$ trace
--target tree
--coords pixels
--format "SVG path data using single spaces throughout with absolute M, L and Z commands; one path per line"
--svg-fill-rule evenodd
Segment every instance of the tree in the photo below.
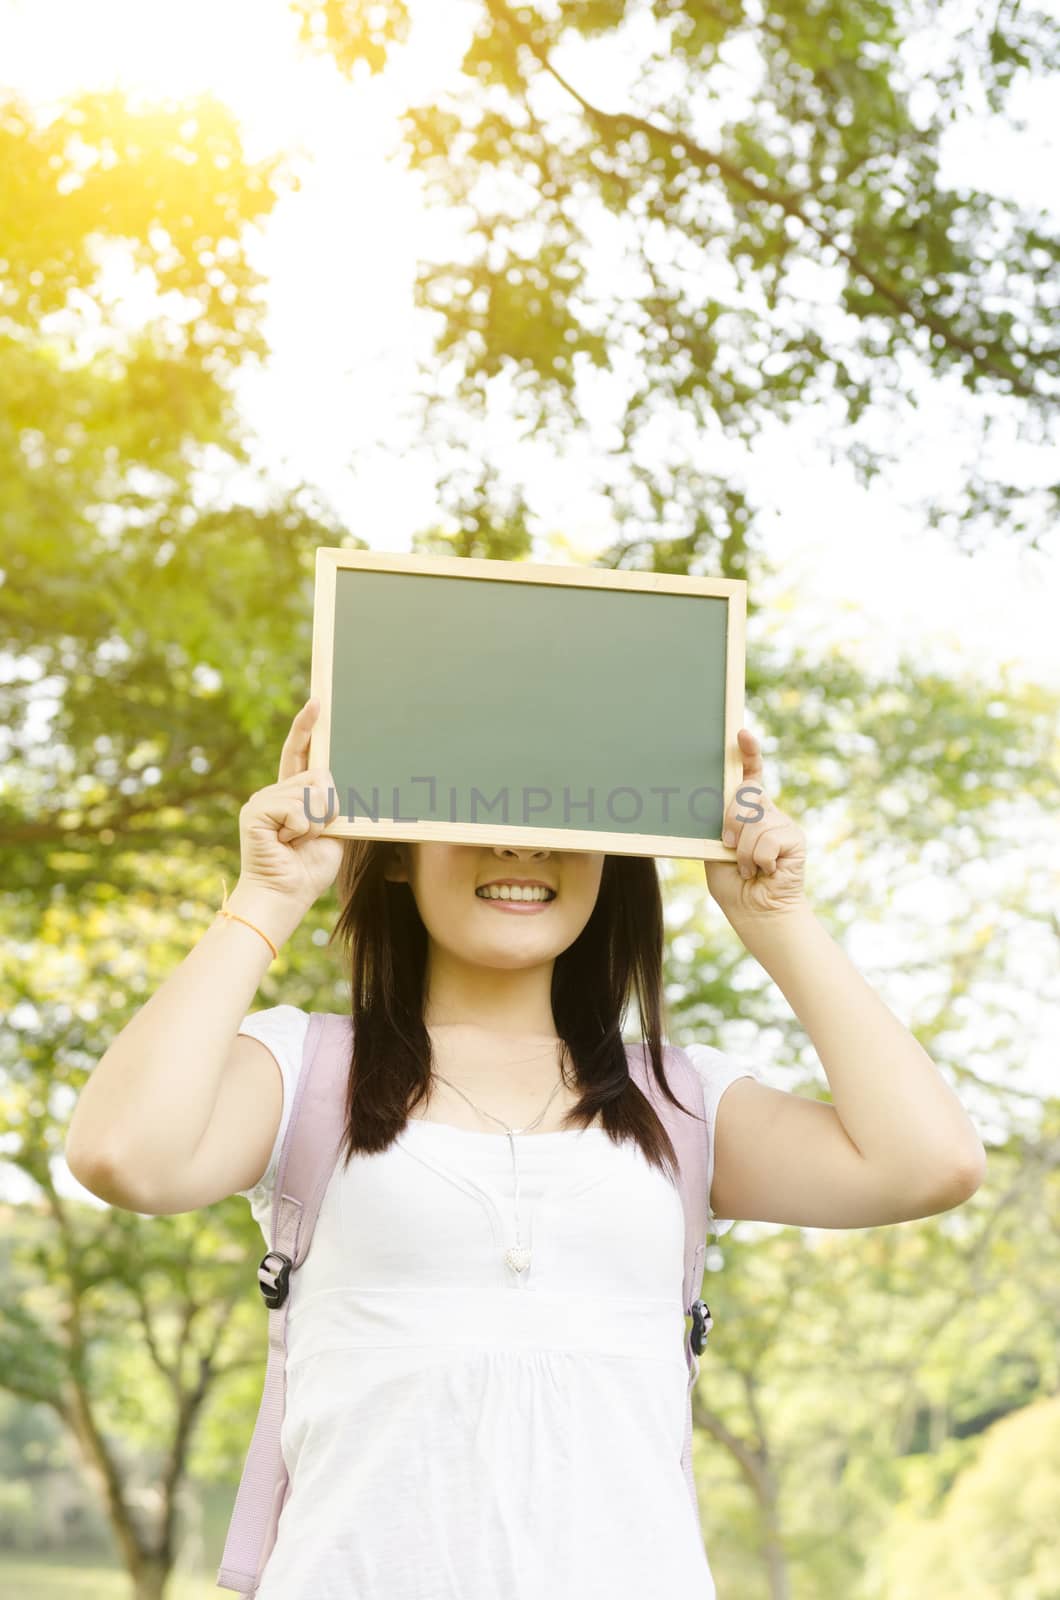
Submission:
M 0 272 L 4 293 L 0 359 L 0 628 L 17 665 L 0 687 L 7 773 L 0 801 L 0 862 L 8 891 L 79 893 L 100 878 L 117 890 L 140 881 L 132 856 L 157 844 L 201 861 L 248 792 L 245 754 L 275 749 L 277 727 L 301 699 L 310 639 L 313 549 L 338 537 L 304 490 L 262 496 L 262 504 L 204 502 L 196 476 L 206 464 L 220 477 L 248 460 L 229 384 L 234 371 L 263 355 L 261 278 L 248 261 L 247 233 L 268 213 L 285 181 L 279 162 L 246 163 L 231 112 L 212 100 L 136 110 L 116 95 L 83 95 L 50 120 L 8 93 L 0 115 Z M 138 325 L 114 289 L 123 272 L 140 274 L 151 309 Z
M 4 1269 L 10 1295 L 0 1314 L 2 1388 L 29 1405 L 46 1408 L 73 1442 L 106 1517 L 116 1551 L 131 1580 L 136 1600 L 161 1600 L 178 1545 L 180 1501 L 201 1420 L 238 1373 L 258 1374 L 263 1318 L 252 1318 L 245 1291 L 253 1273 L 247 1219 L 235 1223 L 231 1210 L 167 1219 L 165 1223 L 116 1210 L 69 1204 L 45 1176 L 38 1204 L 4 1208 Z M 238 1432 L 231 1430 L 228 1468 L 237 1452 Z M 142 1503 L 146 1489 L 158 1510 L 148 1511 Z
M 48 1407 L 76 1442 L 140 1600 L 161 1595 L 174 1553 L 174 1519 L 197 1425 L 242 1368 L 259 1378 L 264 1325 L 251 1288 L 260 1235 L 240 1202 L 204 1218 L 149 1219 L 69 1204 L 54 1181 L 75 1094 L 111 1039 L 186 951 L 189 926 L 218 900 L 219 870 L 239 847 L 235 813 L 250 791 L 273 779 L 282 731 L 303 694 L 311 631 L 312 550 L 336 537 L 302 491 L 256 505 L 205 503 L 197 475 L 205 463 L 219 474 L 248 460 L 229 384 L 235 370 L 262 355 L 260 277 L 249 263 L 247 234 L 274 205 L 282 176 L 278 163 L 247 164 L 231 112 L 212 101 L 136 109 L 117 95 L 84 95 L 48 117 L 7 94 L 0 115 L 0 568 L 0 620 L 12 665 L 0 690 L 6 743 L 0 838 L 5 887 L 2 966 L 6 1024 L 0 1045 L 0 1118 L 5 1160 L 35 1197 L 7 1219 L 9 1296 L 0 1312 L 0 1385 L 27 1403 Z M 147 281 L 149 312 L 137 320 L 114 293 L 123 269 Z M 159 1516 L 150 1524 L 133 1506 L 132 1487 L 145 1471 L 158 1484 Z M 226 1467 L 238 1467 L 250 1433 L 234 1432 Z M 325 973 L 313 950 L 304 966 L 307 992 Z
M 556 444 L 606 412 L 601 472 L 620 533 L 603 562 L 658 561 L 663 540 L 687 563 L 705 557 L 714 571 L 745 577 L 756 506 L 734 467 L 708 471 L 707 462 L 729 462 L 768 425 L 817 407 L 866 484 L 895 456 L 926 385 L 947 395 L 968 436 L 968 484 L 956 501 L 924 508 L 970 543 L 993 524 L 1036 545 L 1056 508 L 1060 486 L 1007 481 L 991 456 L 999 434 L 1040 443 L 1044 484 L 1060 354 L 1051 320 L 1058 242 L 1047 215 L 976 187 L 949 187 L 942 172 L 943 137 L 968 107 L 1012 125 L 1024 82 L 1056 66 L 1057 21 L 1044 11 L 1004 5 L 976 15 L 961 7 L 793 0 L 705 5 L 674 0 L 479 0 L 458 78 L 436 102 L 407 111 L 403 154 L 434 200 L 467 220 L 459 257 L 420 264 L 418 301 L 438 314 L 429 389 L 436 422 L 476 451 L 472 420 L 497 412 Z M 330 53 L 341 73 L 382 72 L 415 23 L 408 0 L 293 0 L 307 45 Z

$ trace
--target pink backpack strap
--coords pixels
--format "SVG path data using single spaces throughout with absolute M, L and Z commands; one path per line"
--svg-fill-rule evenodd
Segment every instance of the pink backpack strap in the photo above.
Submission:
M 708 1222 L 707 1161 L 708 1154 L 704 1089 L 701 1077 L 685 1052 L 675 1045 L 663 1046 L 663 1066 L 670 1089 L 691 1115 L 668 1102 L 656 1080 L 647 1046 L 640 1043 L 625 1046 L 630 1075 L 649 1099 L 671 1138 L 679 1166 L 679 1186 L 685 1218 L 683 1309 L 692 1322 L 685 1335 L 684 1348 L 689 1374 L 686 1395 L 686 1420 L 682 1464 L 698 1525 L 700 1513 L 692 1462 L 692 1394 L 706 1337 L 713 1323 L 707 1304 L 700 1297 Z
M 308 1254 L 320 1206 L 338 1159 L 345 1122 L 342 1115 L 349 1064 L 350 1018 L 345 1016 L 312 1012 L 307 1032 L 302 1066 L 277 1167 L 271 1222 L 271 1246 L 258 1265 L 258 1282 L 268 1310 L 268 1353 L 264 1387 L 256 1424 L 238 1488 L 216 1585 L 250 1597 L 256 1593 L 267 1559 L 275 1543 L 280 1515 L 290 1487 L 280 1445 L 286 1395 L 286 1327 L 290 1274 L 300 1266 Z

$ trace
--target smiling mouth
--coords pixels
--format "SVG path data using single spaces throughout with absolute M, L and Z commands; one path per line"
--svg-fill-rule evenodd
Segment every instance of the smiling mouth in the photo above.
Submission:
M 476 897 L 492 904 L 513 907 L 538 907 L 552 902 L 556 897 L 555 891 L 544 889 L 525 889 L 517 886 L 510 888 L 506 886 L 495 889 L 485 886 L 475 891 Z

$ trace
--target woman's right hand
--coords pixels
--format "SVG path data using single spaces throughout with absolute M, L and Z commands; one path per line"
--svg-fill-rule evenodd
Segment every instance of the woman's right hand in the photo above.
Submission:
M 330 772 L 307 769 L 311 731 L 321 710 L 319 700 L 310 698 L 294 718 L 281 751 L 278 782 L 254 792 L 239 813 L 241 859 L 240 884 L 259 886 L 287 895 L 305 910 L 335 882 L 347 841 L 324 833 L 327 821 L 312 821 L 306 814 L 333 821 L 339 810 L 338 791 Z

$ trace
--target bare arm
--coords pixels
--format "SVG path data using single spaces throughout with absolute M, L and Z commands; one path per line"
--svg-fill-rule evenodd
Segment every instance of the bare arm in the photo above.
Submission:
M 78 1099 L 67 1134 L 66 1157 L 74 1176 L 103 1197 L 149 1197 L 168 1186 L 191 1160 L 208 1129 L 242 1021 L 272 958 L 266 940 L 241 922 L 216 917 L 184 960 L 122 1029 L 93 1070 Z M 324 834 L 325 823 L 309 821 L 303 801 L 308 786 L 311 816 L 330 815 L 328 788 L 332 775 L 307 771 L 309 741 L 320 703 L 310 699 L 294 719 L 281 753 L 278 782 L 254 793 L 240 811 L 241 873 L 227 907 L 265 932 L 277 947 L 289 938 L 312 903 L 335 879 L 344 849 L 343 840 Z
M 973 1191 L 984 1173 L 985 1151 L 971 1118 L 926 1051 L 865 979 L 807 904 L 773 920 L 764 917 L 740 930 L 745 945 L 774 980 L 811 1039 L 829 1083 L 835 1114 L 852 1148 L 891 1192 L 908 1194 L 945 1194 L 970 1184 Z
M 122 1029 L 93 1070 L 80 1095 L 66 1137 L 66 1158 L 72 1172 L 90 1186 L 93 1173 L 118 1170 L 130 1192 L 191 1159 L 209 1123 L 232 1045 L 273 956 L 264 939 L 238 921 L 218 918 L 208 927 L 188 955 Z M 229 897 L 228 908 L 263 929 L 279 948 L 292 934 L 304 911 L 275 891 L 241 881 Z
M 815 1047 L 833 1096 L 830 1105 L 751 1082 L 736 1082 L 727 1089 L 718 1113 L 713 1204 L 716 1215 L 837 1228 L 874 1226 L 936 1214 L 969 1199 L 985 1176 L 986 1152 L 970 1117 L 925 1050 L 857 970 L 812 911 L 802 887 L 805 839 L 802 830 L 764 794 L 760 747 L 749 729 L 738 732 L 745 792 L 760 796 L 758 819 L 745 818 L 730 807 L 722 842 L 732 839 L 737 861 L 706 865 L 708 888 L 746 947 L 781 990 Z

